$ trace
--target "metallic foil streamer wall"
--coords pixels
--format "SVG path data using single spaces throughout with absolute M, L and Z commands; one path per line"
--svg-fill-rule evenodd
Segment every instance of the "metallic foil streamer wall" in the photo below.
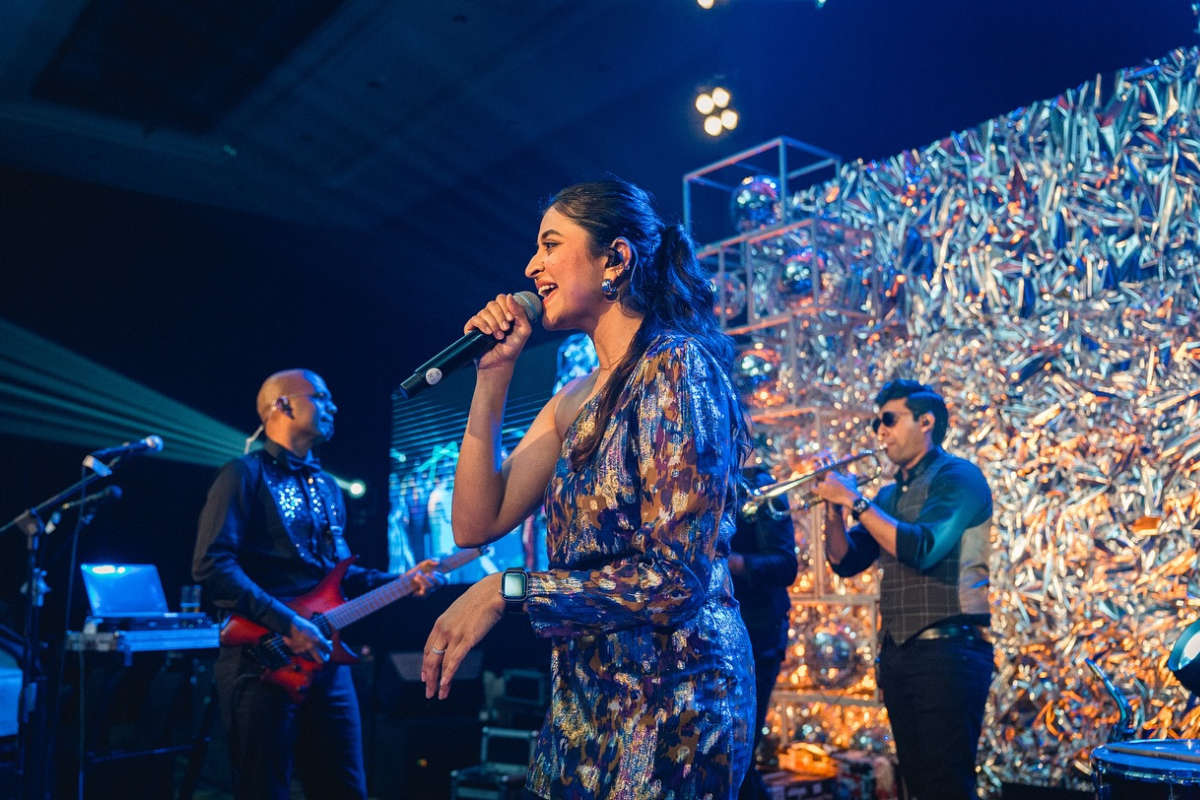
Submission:
M 1167 655 L 1183 625 L 1200 615 L 1196 522 L 1200 508 L 1200 269 L 1200 118 L 1197 113 L 1200 59 L 1195 49 L 1175 51 L 1147 66 L 1102 78 L 887 161 L 844 165 L 835 179 L 793 194 L 771 189 L 770 170 L 746 180 L 731 206 L 740 236 L 701 250 L 720 290 L 720 311 L 745 345 L 738 378 L 766 429 L 762 443 L 780 478 L 799 470 L 819 446 L 840 455 L 871 444 L 861 431 L 879 384 L 897 375 L 936 383 L 952 408 L 947 447 L 982 466 L 996 498 L 992 596 L 998 664 L 980 754 L 986 789 L 994 794 L 1002 781 L 1084 787 L 1087 753 L 1106 739 L 1118 710 L 1083 662 L 1094 658 L 1131 700 L 1144 735 L 1193 737 L 1200 734 L 1200 708 L 1186 710 L 1188 695 L 1166 668 Z M 828 579 L 819 563 L 808 563 L 795 591 Z M 804 665 L 791 663 L 780 686 L 812 680 Z M 812 718 L 811 705 L 784 702 L 782 717 Z M 802 623 L 810 647 L 814 622 Z M 796 725 L 784 737 L 812 732 Z M 830 623 L 861 627 L 863 620 Z

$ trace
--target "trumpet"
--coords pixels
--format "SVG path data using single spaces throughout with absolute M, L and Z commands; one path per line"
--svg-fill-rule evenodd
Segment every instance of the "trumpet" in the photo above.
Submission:
M 753 520 L 764 506 L 767 513 L 774 519 L 780 519 L 791 513 L 788 509 L 775 506 L 771 501 L 788 493 L 795 489 L 820 480 L 829 472 L 838 470 L 852 463 L 869 458 L 875 461 L 875 468 L 872 474 L 854 475 L 858 486 L 874 481 L 881 473 L 884 467 L 874 450 L 865 450 L 833 463 L 788 480 L 778 482 L 765 487 L 749 490 L 747 498 L 738 511 L 745 520 Z M 809 490 L 802 497 L 797 507 L 801 509 L 807 509 L 824 501 Z

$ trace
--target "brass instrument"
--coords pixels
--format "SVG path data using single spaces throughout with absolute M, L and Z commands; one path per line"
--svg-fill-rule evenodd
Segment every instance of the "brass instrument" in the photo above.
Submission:
M 854 475 L 859 486 L 874 480 L 882 473 L 883 466 L 874 450 L 866 450 L 789 480 L 781 481 L 759 489 L 750 489 L 748 497 L 738 511 L 745 520 L 753 520 L 764 505 L 768 514 L 775 519 L 781 519 L 790 513 L 789 509 L 776 507 L 771 501 L 809 483 L 822 479 L 828 472 L 837 471 L 850 464 L 866 458 L 874 459 L 876 466 L 874 472 L 869 475 Z M 796 508 L 807 509 L 824 501 L 811 492 L 807 492 Z

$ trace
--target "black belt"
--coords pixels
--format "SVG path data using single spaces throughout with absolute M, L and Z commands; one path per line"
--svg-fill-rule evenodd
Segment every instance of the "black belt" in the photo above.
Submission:
M 931 626 L 922 630 L 912 637 L 912 640 L 965 639 L 976 640 L 990 645 L 992 641 L 989 631 L 981 626 L 966 624 L 946 624 Z

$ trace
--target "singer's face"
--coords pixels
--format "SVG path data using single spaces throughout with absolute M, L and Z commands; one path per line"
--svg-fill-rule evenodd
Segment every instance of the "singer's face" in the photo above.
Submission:
M 574 329 L 589 330 L 607 304 L 600 289 L 606 262 L 604 253 L 596 253 L 589 233 L 565 215 L 551 207 L 543 216 L 537 240 L 537 251 L 528 264 L 525 275 L 535 281 L 536 289 L 544 304 L 543 326 L 549 330 Z

